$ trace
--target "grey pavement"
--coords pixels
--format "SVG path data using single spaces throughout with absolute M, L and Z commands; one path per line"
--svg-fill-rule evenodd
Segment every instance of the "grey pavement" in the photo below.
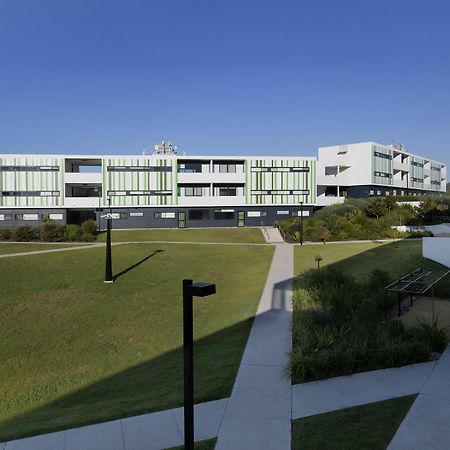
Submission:
M 291 382 L 285 371 L 288 364 L 291 347 L 291 328 L 292 312 L 291 308 L 293 269 L 293 246 L 286 244 L 276 244 L 275 252 L 263 293 L 244 353 L 235 383 L 219 431 L 216 449 L 251 450 L 258 449 L 291 450 Z
M 89 249 L 102 247 L 106 245 L 103 243 L 97 243 L 93 244 L 85 245 L 87 244 L 81 244 L 80 246 L 76 246 L 53 249 L 41 250 L 23 252 L 6 254 L 0 255 L 0 258 L 5 258 L 23 256 L 27 256 L 39 254 L 51 253 L 69 251 L 84 249 Z
M 267 242 L 272 244 L 283 243 L 284 243 L 284 241 L 278 228 L 274 227 L 265 227 L 263 228 L 265 232 L 263 234 Z
M 426 381 L 420 389 L 419 394 L 405 418 L 397 431 L 388 448 L 391 450 L 401 449 L 412 450 L 446 450 L 450 449 L 450 345 L 445 351 L 441 357 L 436 363 Z
M 357 406 L 403 396 L 415 394 L 419 392 L 435 366 L 436 362 L 426 362 L 397 368 L 385 369 L 332 378 L 315 382 L 294 385 L 292 389 L 292 418 L 297 419 L 349 407 Z
M 67 430 L 4 443 L 0 443 L 0 450 L 152 450 L 159 450 L 174 446 L 183 445 L 183 408 L 168 410 Z M 195 405 L 194 411 L 195 421 L 195 441 L 202 440 L 217 436 L 220 425 L 228 399 L 224 399 Z

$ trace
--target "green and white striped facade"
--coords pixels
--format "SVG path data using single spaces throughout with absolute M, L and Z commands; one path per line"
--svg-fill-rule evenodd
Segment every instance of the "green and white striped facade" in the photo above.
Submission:
M 260 225 L 262 221 L 268 224 L 298 214 L 301 209 L 306 217 L 316 204 L 316 159 L 300 157 L 197 157 L 172 155 L 126 156 L 92 156 L 0 155 L 0 226 L 16 226 L 24 216 L 29 220 L 41 220 L 49 215 L 63 222 L 72 221 L 69 216 L 81 212 L 93 216 L 110 204 L 120 221 L 116 221 L 116 226 L 125 228 L 153 226 L 213 226 Z

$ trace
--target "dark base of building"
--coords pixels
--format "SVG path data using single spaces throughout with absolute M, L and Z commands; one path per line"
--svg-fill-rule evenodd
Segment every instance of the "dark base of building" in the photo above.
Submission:
M 191 228 L 214 227 L 249 227 L 270 226 L 276 221 L 285 220 L 294 216 L 299 216 L 302 210 L 305 218 L 310 217 L 314 211 L 314 206 L 279 206 L 191 207 L 156 207 L 112 207 L 114 229 L 152 228 Z M 62 219 L 54 221 L 59 224 L 76 223 L 80 224 L 85 220 L 91 218 L 97 221 L 98 228 L 102 230 L 106 228 L 106 220 L 105 215 L 109 212 L 109 208 L 97 209 L 42 209 L 1 209 L 0 213 L 10 220 L 0 221 L 0 227 L 14 227 L 26 225 L 39 227 L 44 219 L 52 214 L 62 214 Z M 28 219 L 33 216 L 33 220 Z
M 352 198 L 362 198 L 391 195 L 398 196 L 412 196 L 435 195 L 439 196 L 443 194 L 439 191 L 435 191 L 405 188 L 401 188 L 389 186 L 369 185 L 359 185 L 355 186 L 339 186 L 339 193 L 341 197 Z M 324 190 L 326 196 L 337 196 L 337 186 L 319 186 L 318 191 Z

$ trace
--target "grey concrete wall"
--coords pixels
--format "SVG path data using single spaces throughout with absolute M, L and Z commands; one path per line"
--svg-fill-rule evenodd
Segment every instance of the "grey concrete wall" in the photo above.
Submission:
M 178 212 L 185 212 L 186 216 L 186 228 L 216 227 L 236 227 L 238 224 L 238 211 L 245 211 L 245 226 L 261 226 L 261 222 L 266 226 L 270 226 L 277 220 L 284 220 L 292 217 L 292 212 L 301 210 L 298 206 L 276 206 L 265 207 L 263 206 L 245 207 L 239 206 L 237 207 L 210 208 L 204 207 L 189 208 L 187 207 L 172 207 L 160 208 L 156 207 L 148 208 L 113 208 L 114 213 L 126 212 L 127 218 L 123 219 L 115 219 L 112 226 L 117 229 L 144 228 L 178 228 Z M 209 220 L 193 220 L 189 219 L 189 210 L 209 209 Z M 214 209 L 234 209 L 233 219 L 214 220 Z M 175 212 L 176 219 L 155 219 L 154 212 Z M 268 214 L 264 217 L 247 217 L 248 211 L 264 211 Z M 106 229 L 106 219 L 100 219 L 100 229 Z M 131 217 L 129 213 L 143 213 L 143 217 Z M 311 216 L 313 207 L 303 207 L 303 211 L 308 211 Z M 277 211 L 289 211 L 289 214 L 283 215 L 277 214 Z M 99 214 L 104 215 L 107 211 L 105 210 Z

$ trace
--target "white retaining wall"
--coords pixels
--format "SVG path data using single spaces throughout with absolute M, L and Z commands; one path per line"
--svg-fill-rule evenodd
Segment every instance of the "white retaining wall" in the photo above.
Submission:
M 424 237 L 423 240 L 423 256 L 448 267 L 450 267 L 450 237 Z

